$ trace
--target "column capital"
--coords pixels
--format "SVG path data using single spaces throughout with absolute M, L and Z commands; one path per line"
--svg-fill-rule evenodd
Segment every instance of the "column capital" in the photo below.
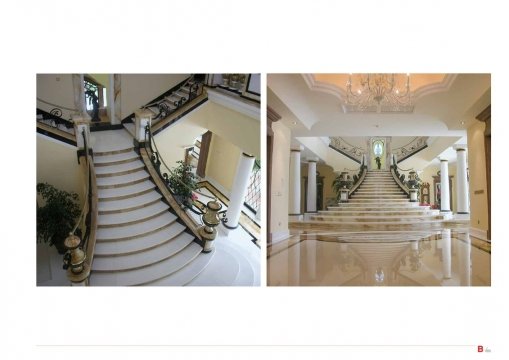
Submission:
M 319 159 L 316 157 L 309 157 L 305 159 L 307 160 L 306 161 L 309 163 L 317 163 Z
M 439 157 L 438 160 L 441 162 L 448 162 L 448 159 L 444 159 Z
M 454 146 L 453 144 L 453 149 L 457 151 L 466 151 L 468 149 L 467 144 L 455 144 Z
M 302 146 L 295 146 L 291 147 L 290 151 L 293 152 L 300 152 L 304 150 L 304 147 Z

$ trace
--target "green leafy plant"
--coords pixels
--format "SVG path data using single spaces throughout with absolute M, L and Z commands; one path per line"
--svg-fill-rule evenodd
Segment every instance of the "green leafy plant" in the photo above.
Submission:
M 66 249 L 63 243 L 65 239 L 73 228 L 80 214 L 80 208 L 78 202 L 78 193 L 62 191 L 47 183 L 37 183 L 37 193 L 41 195 L 44 205 L 37 207 L 37 241 L 47 243 L 51 246 L 54 245 L 60 253 L 64 253 Z
M 332 187 L 334 191 L 336 194 L 336 198 L 339 199 L 340 197 L 340 190 L 345 188 L 349 189 L 352 185 L 352 181 L 350 177 L 350 175 L 348 175 L 346 180 L 340 175 L 334 179 L 332 183 Z
M 184 161 L 177 161 L 178 166 L 172 169 L 172 171 L 168 177 L 168 185 L 175 196 L 180 203 L 189 203 L 192 198 L 192 191 L 197 188 L 197 177 L 193 174 L 192 170 L 192 166 L 184 163 Z

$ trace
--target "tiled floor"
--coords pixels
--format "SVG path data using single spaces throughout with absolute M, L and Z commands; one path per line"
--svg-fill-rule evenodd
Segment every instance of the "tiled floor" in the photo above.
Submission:
M 478 240 L 472 240 L 465 229 L 442 229 L 425 231 L 403 231 L 332 233 L 295 232 L 291 238 L 268 248 L 268 286 L 433 286 L 491 286 L 491 255 L 487 244 Z

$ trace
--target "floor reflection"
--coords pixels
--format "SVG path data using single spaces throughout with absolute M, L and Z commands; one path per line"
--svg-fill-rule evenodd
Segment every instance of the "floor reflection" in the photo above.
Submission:
M 471 239 L 467 230 L 443 229 L 437 231 L 340 233 L 318 234 L 303 232 L 296 234 L 289 240 L 268 248 L 268 286 L 491 286 L 491 258 L 490 251 Z

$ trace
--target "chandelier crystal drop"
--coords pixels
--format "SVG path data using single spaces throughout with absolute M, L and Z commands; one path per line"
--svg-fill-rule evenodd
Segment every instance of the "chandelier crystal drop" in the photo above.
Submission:
M 412 96 L 410 89 L 410 74 L 390 74 L 379 73 L 375 74 L 358 74 L 354 76 L 350 74 L 346 85 L 347 91 L 347 95 L 346 108 L 347 112 L 375 112 L 379 113 L 390 112 L 412 112 L 414 107 Z

